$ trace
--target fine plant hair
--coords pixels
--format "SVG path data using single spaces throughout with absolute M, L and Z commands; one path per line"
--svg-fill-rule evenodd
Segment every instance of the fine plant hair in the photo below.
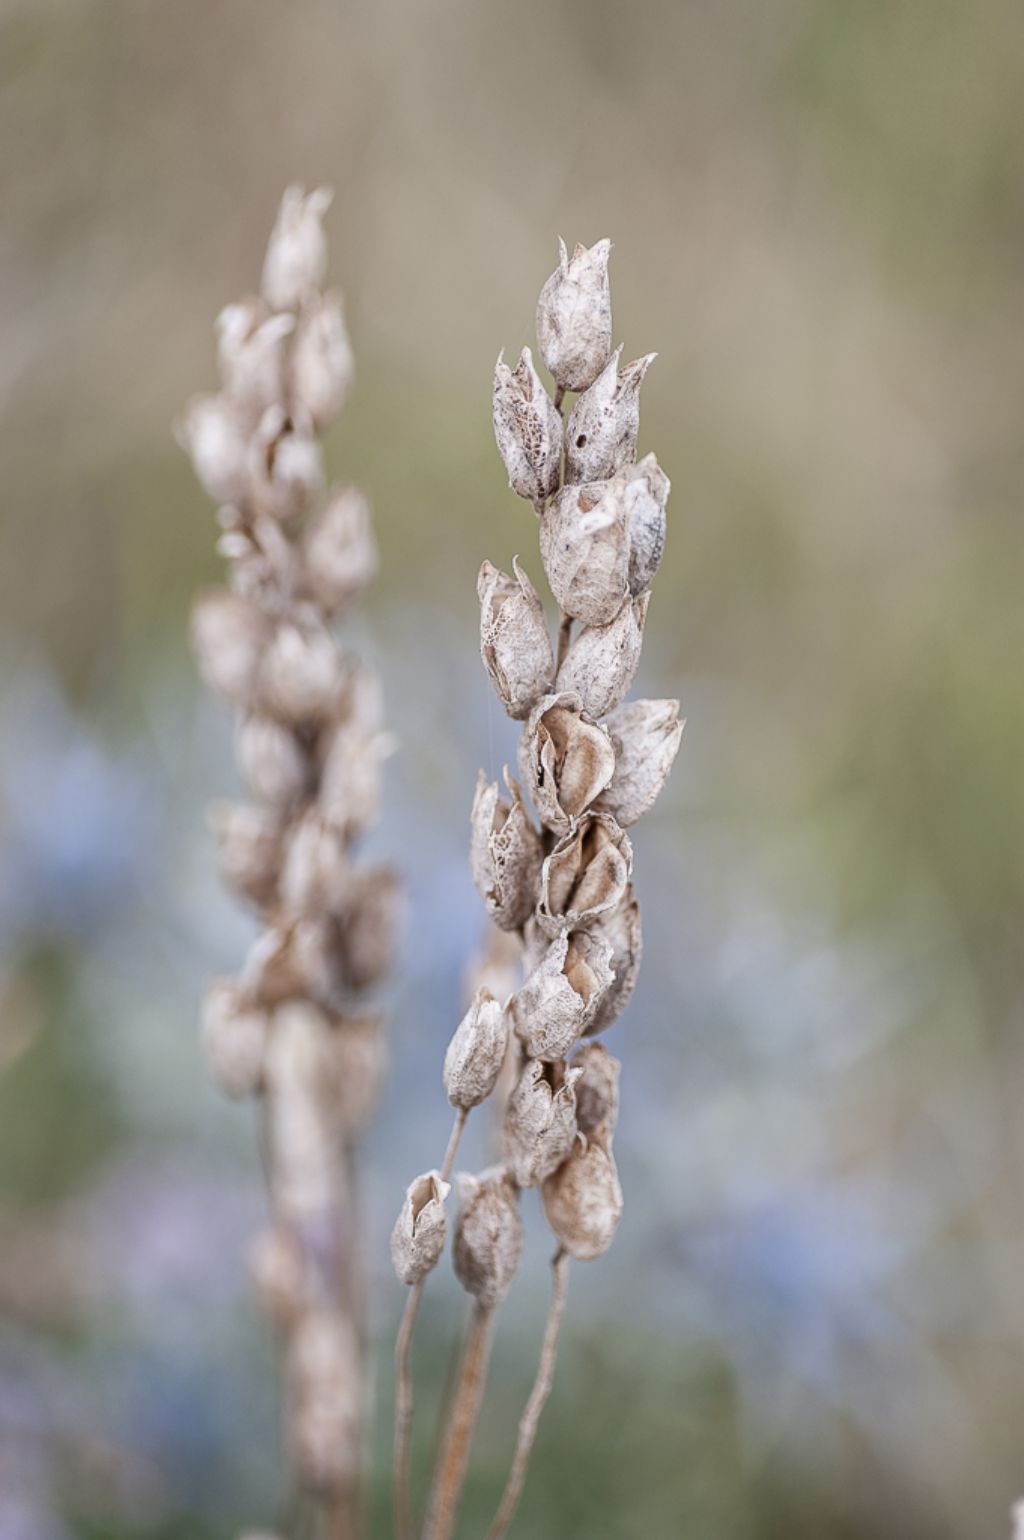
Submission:
M 252 1251 L 253 1278 L 279 1343 L 291 1522 L 334 1540 L 353 1540 L 360 1532 L 366 1389 L 363 1283 L 360 1276 L 356 1168 L 358 1138 L 375 1104 L 382 1070 L 382 1023 L 371 993 L 390 967 L 398 889 L 390 868 L 358 860 L 354 846 L 377 810 L 381 762 L 389 749 L 377 679 L 364 663 L 340 650 L 332 627 L 375 575 L 377 558 L 366 498 L 352 486 L 325 487 L 319 436 L 341 411 L 352 381 L 352 358 L 338 295 L 321 292 L 328 256 L 322 222 L 331 194 L 291 187 L 285 195 L 266 253 L 259 294 L 223 309 L 216 326 L 221 391 L 189 402 L 177 431 L 204 488 L 220 507 L 218 550 L 227 563 L 227 583 L 202 595 L 195 605 L 191 636 L 203 680 L 236 711 L 236 758 L 249 798 L 215 805 L 211 813 L 222 877 L 257 913 L 262 929 L 236 976 L 211 983 L 202 1010 L 202 1034 L 213 1077 L 229 1096 L 255 1099 L 268 1190 L 269 1222 Z
M 502 786 L 480 774 L 471 816 L 470 866 L 489 920 L 512 941 L 512 953 L 478 965 L 475 992 L 444 1056 L 443 1082 L 455 1116 L 444 1160 L 411 1182 L 392 1232 L 392 1262 L 409 1292 L 396 1347 L 395 1512 L 399 1540 L 415 1535 L 409 1490 L 412 1340 L 424 1282 L 445 1251 L 452 1173 L 460 1136 L 472 1109 L 492 1101 L 503 1123 L 500 1159 L 478 1175 L 459 1175 L 451 1259 L 457 1277 L 473 1303 L 440 1442 L 422 1540 L 451 1540 L 482 1395 L 495 1314 L 514 1279 L 522 1247 L 520 1191 L 536 1186 L 554 1241 L 551 1302 L 532 1391 L 522 1415 L 510 1474 L 487 1540 L 504 1537 L 516 1511 L 542 1410 L 551 1386 L 571 1259 L 594 1260 L 610 1247 L 624 1207 L 613 1150 L 620 1066 L 596 1038 L 620 1017 L 634 989 L 641 953 L 640 909 L 632 887 L 632 849 L 627 829 L 651 808 L 671 769 L 683 733 L 676 700 L 624 700 L 638 669 L 652 583 L 662 557 L 669 483 L 652 453 L 636 462 L 640 387 L 654 354 L 620 367 L 621 348 L 613 351 L 608 269 L 610 241 L 566 251 L 541 291 L 536 315 L 539 351 L 555 385 L 550 396 L 526 347 L 513 370 L 499 356 L 493 384 L 493 429 L 513 490 L 532 505 L 539 521 L 541 561 L 561 615 L 554 647 L 541 600 L 517 558 L 510 575 L 484 561 L 479 580 L 482 661 L 506 714 L 523 725 L 516 780 L 506 766 Z M 521 952 L 523 983 L 509 987 L 508 957 Z

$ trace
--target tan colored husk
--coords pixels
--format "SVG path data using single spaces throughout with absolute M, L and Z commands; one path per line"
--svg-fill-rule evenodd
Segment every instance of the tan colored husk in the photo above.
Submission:
M 619 704 L 631 686 L 638 668 L 650 595 L 646 593 L 637 599 L 624 602 L 618 614 L 607 626 L 586 626 L 573 642 L 558 673 L 556 684 L 558 690 L 573 692 L 579 697 L 583 710 L 595 719 L 602 717 Z
M 581 1072 L 548 1066 L 538 1060 L 528 1059 L 508 1100 L 504 1123 L 505 1152 L 516 1181 L 522 1187 L 537 1186 L 564 1161 L 577 1137 L 575 1085 Z
M 542 867 L 541 894 L 536 914 L 538 924 L 550 935 L 591 925 L 613 909 L 625 894 L 632 868 L 632 849 L 629 839 L 611 816 L 601 813 L 587 813 L 555 846 Z
M 579 696 L 569 691 L 544 696 L 531 713 L 519 745 L 519 769 L 545 826 L 557 833 L 565 833 L 609 784 L 614 772 L 614 754 L 607 732 L 583 711 Z
M 504 1063 L 509 1040 L 509 1025 L 503 1005 L 485 988 L 479 988 L 451 1040 L 445 1055 L 443 1074 L 445 1090 L 451 1105 L 468 1110 L 490 1097 Z
M 492 1167 L 476 1177 L 460 1173 L 458 1178 L 459 1206 L 453 1246 L 453 1266 L 460 1284 L 482 1307 L 495 1308 L 504 1297 L 518 1268 L 523 1242 L 517 1190 L 504 1167 Z
M 609 1141 L 607 1147 L 593 1135 L 574 1146 L 564 1163 L 545 1182 L 542 1189 L 544 1212 L 553 1231 L 570 1255 L 581 1261 L 593 1260 L 604 1253 L 612 1242 L 623 1211 L 623 1195 Z
M 611 966 L 611 947 L 581 931 L 571 936 L 561 933 L 551 942 L 547 952 L 512 998 L 510 1010 L 516 1034 L 530 1058 L 554 1062 L 564 1058 L 585 1031 L 604 994 L 613 981 Z
M 487 782 L 482 771 L 479 778 L 471 816 L 470 866 L 475 884 L 486 906 L 489 918 L 501 929 L 514 930 L 522 926 L 532 909 L 544 853 L 542 841 L 526 810 L 519 785 L 510 777 L 506 768 L 504 777 L 512 799 L 509 803 L 500 797 L 497 782 Z
M 598 800 L 598 806 L 612 814 L 623 827 L 632 825 L 651 809 L 666 782 L 679 748 L 684 724 L 678 717 L 679 700 L 637 700 L 620 705 L 608 718 L 605 725 L 611 737 L 616 757 L 615 773 Z

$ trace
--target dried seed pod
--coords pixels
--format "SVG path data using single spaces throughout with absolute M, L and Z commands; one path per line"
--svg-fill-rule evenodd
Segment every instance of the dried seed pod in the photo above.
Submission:
M 515 581 L 485 561 L 478 577 L 478 593 L 481 605 L 481 656 L 496 692 L 507 714 L 517 720 L 526 717 L 536 701 L 549 688 L 555 669 L 549 633 L 541 601 L 516 557 L 513 563 Z
M 268 1163 L 275 1212 L 295 1227 L 297 1235 L 317 1237 L 317 1262 L 326 1239 L 332 1234 L 332 1218 L 340 1201 L 344 1180 L 337 1157 L 341 1132 L 337 1111 L 337 1035 L 333 1019 L 310 1000 L 305 991 L 299 997 L 275 1009 L 266 1062 Z
M 558 386 L 564 390 L 583 391 L 590 387 L 604 368 L 610 356 L 612 328 L 608 264 L 612 242 L 604 238 L 589 249 L 577 244 L 570 259 L 564 241 L 559 240 L 560 264 L 544 284 L 538 302 L 536 321 L 538 342 L 543 359 Z
M 602 717 L 622 700 L 633 682 L 640 660 L 643 635 L 650 595 L 645 593 L 640 598 L 624 602 L 617 616 L 606 626 L 586 626 L 573 641 L 557 677 L 556 689 L 577 693 L 585 711 L 594 718 Z
M 294 317 L 288 314 L 268 315 L 265 307 L 256 299 L 227 305 L 219 314 L 216 324 L 218 364 L 226 395 L 246 416 L 250 422 L 260 417 L 267 407 L 280 401 L 284 392 L 284 366 L 286 342 L 296 326 Z
M 619 372 L 620 347 L 614 354 L 594 384 L 578 399 L 570 416 L 566 432 L 566 480 L 571 483 L 593 482 L 609 478 L 633 462 L 639 426 L 639 392 L 647 370 L 657 355 L 652 353 L 634 361 Z
M 362 1450 L 361 1427 L 361 1351 L 357 1333 L 350 1315 L 323 1308 L 304 1314 L 288 1338 L 285 1357 L 286 1417 L 291 1459 L 304 1484 L 322 1497 L 347 1490 L 360 1468 Z
M 306 811 L 289 832 L 281 869 L 280 893 L 283 910 L 288 915 L 341 914 L 349 901 L 351 878 L 350 866 L 343 838 L 315 806 Z
M 623 1196 L 611 1150 L 593 1138 L 576 1144 L 562 1166 L 544 1182 L 542 1192 L 545 1215 L 553 1231 L 572 1257 L 582 1261 L 595 1259 L 607 1250 L 613 1240 L 623 1209 Z
M 614 982 L 601 998 L 587 1029 L 587 1036 L 593 1036 L 605 1030 L 614 1023 L 626 1008 L 634 989 L 642 955 L 641 911 L 633 893 L 632 886 L 628 885 L 622 899 L 609 913 L 602 915 L 593 928 L 593 933 L 612 948 L 611 965 L 614 971 Z
M 210 809 L 209 820 L 217 842 L 218 867 L 222 879 L 243 897 L 262 910 L 271 907 L 276 897 L 283 835 L 280 814 L 275 810 L 242 803 L 219 802 Z
M 322 221 L 333 197 L 329 189 L 320 188 L 306 195 L 301 187 L 293 186 L 286 191 L 269 241 L 264 264 L 261 285 L 263 296 L 274 310 L 295 310 L 321 283 L 326 269 L 327 247 Z
M 311 771 L 308 755 L 291 730 L 272 718 L 255 714 L 245 718 L 239 723 L 236 734 L 236 755 L 241 773 L 254 797 L 277 807 L 287 808 L 300 799 L 308 789 Z
M 284 722 L 300 725 L 324 715 L 335 705 L 343 684 L 343 669 L 336 645 L 326 628 L 315 626 L 302 627 L 289 621 L 278 626 L 264 656 L 259 679 L 260 695 L 266 707 Z
M 544 956 L 514 996 L 510 1008 L 515 1032 L 532 1060 L 561 1061 L 585 1031 L 604 993 L 613 981 L 610 945 L 581 931 L 571 936 L 564 934 L 555 937 Z
M 545 826 L 559 833 L 564 833 L 608 785 L 615 771 L 614 755 L 607 732 L 582 711 L 580 697 L 570 691 L 544 696 L 530 715 L 519 748 L 519 768 Z
M 470 1006 L 451 1039 L 444 1059 L 443 1082 L 448 1099 L 454 1107 L 468 1109 L 480 1104 L 490 1096 L 503 1066 L 508 1045 L 509 1025 L 504 1008 L 486 988 L 477 991 Z
M 664 548 L 667 500 L 671 485 L 652 454 L 608 480 L 564 487 L 543 514 L 540 533 L 542 557 L 551 588 L 563 611 L 587 625 L 606 625 L 615 618 L 627 593 L 637 596 L 648 587 L 657 570 Z
M 220 503 L 233 503 L 244 499 L 249 483 L 248 441 L 244 417 L 237 406 L 224 395 L 204 395 L 195 397 L 188 403 L 175 429 L 176 438 L 191 460 L 198 480 L 211 498 Z
M 319 798 L 324 817 L 341 832 L 351 835 L 364 831 L 376 818 L 380 797 L 380 767 L 394 748 L 392 735 L 380 731 L 357 716 L 351 716 L 326 728 L 322 744 L 323 762 Z
M 615 618 L 627 596 L 630 553 L 627 512 L 618 478 L 609 481 L 563 487 L 541 517 L 540 538 L 542 559 L 551 589 L 563 612 L 587 625 L 606 625 Z
M 313 596 L 330 613 L 335 613 L 360 593 L 376 575 L 378 560 L 377 548 L 373 533 L 369 503 L 365 496 L 354 487 L 343 487 L 332 492 L 323 508 L 312 521 L 306 533 L 302 546 L 305 582 Z
M 524 346 L 514 372 L 507 366 L 500 354 L 495 368 L 492 403 L 492 418 L 496 441 L 508 473 L 510 487 L 521 497 L 538 506 L 557 489 L 560 475 L 563 432 L 562 418 L 549 397 L 534 367 L 530 349 Z
M 296 403 L 310 418 L 317 432 L 322 432 L 341 412 L 354 378 L 354 360 L 344 320 L 340 295 L 329 294 L 315 297 L 302 308 L 291 356 L 291 383 Z
M 380 864 L 356 869 L 352 874 L 347 893 L 347 904 L 340 927 L 346 985 L 352 990 L 361 990 L 371 988 L 390 970 L 394 958 L 401 900 L 401 885 L 397 872 L 389 866 Z
M 220 516 L 224 531 L 217 543 L 218 552 L 230 563 L 229 580 L 232 591 L 253 601 L 267 613 L 279 612 L 287 603 L 295 588 L 298 568 L 294 551 L 282 528 L 271 518 L 257 515 L 245 522 L 232 509 L 223 509 Z
M 325 916 L 299 917 L 290 923 L 269 927 L 250 948 L 241 974 L 244 987 L 262 1004 L 269 1007 L 292 1001 L 306 999 L 328 1002 L 343 989 L 345 981 L 345 957 L 337 921 Z
M 219 588 L 202 595 L 193 607 L 191 630 L 192 644 L 203 679 L 210 688 L 234 705 L 247 706 L 254 697 L 258 672 L 271 638 L 271 625 L 266 615 L 248 599 Z
M 541 882 L 541 899 L 537 912 L 538 923 L 549 935 L 590 925 L 617 905 L 625 894 L 632 866 L 632 849 L 628 838 L 611 816 L 588 812 L 571 832 L 562 837 L 544 863 Z
M 272 1225 L 258 1234 L 250 1248 L 249 1259 L 250 1272 L 262 1308 L 282 1330 L 291 1327 L 301 1314 L 307 1302 L 305 1283 L 306 1275 L 301 1245 L 292 1231 L 280 1225 Z
M 583 1072 L 576 1086 L 577 1120 L 580 1131 L 585 1137 L 598 1136 L 604 1143 L 609 1140 L 617 1123 L 619 1103 L 618 1084 L 622 1064 L 598 1043 L 590 1042 L 581 1047 L 572 1060 L 572 1068 L 578 1068 Z
M 201 1036 L 203 1048 L 214 1079 L 221 1090 L 229 1096 L 237 1098 L 258 1094 L 262 1090 L 269 1026 L 268 1014 L 252 1003 L 234 979 L 220 979 L 211 984 L 205 993 L 201 1015 Z
M 496 1307 L 506 1294 L 518 1267 L 522 1249 L 522 1230 L 515 1184 L 504 1167 L 492 1167 L 475 1177 L 460 1173 L 458 1180 L 460 1205 L 456 1222 L 453 1250 L 453 1266 L 460 1285 L 484 1307 Z
M 608 718 L 606 723 L 616 754 L 615 774 L 596 805 L 612 814 L 623 828 L 632 825 L 652 807 L 667 779 L 678 751 L 684 724 L 678 717 L 679 700 L 638 700 L 620 705 Z
M 529 1058 L 525 1064 L 507 1102 L 504 1124 L 504 1136 L 506 1155 L 518 1184 L 523 1187 L 538 1185 L 563 1162 L 578 1136 L 576 1113 L 575 1084 L 581 1073 L 578 1069 L 561 1072 L 559 1068 Z
M 447 1233 L 447 1217 L 445 1201 L 450 1191 L 450 1184 L 442 1180 L 438 1171 L 432 1170 L 415 1178 L 408 1188 L 391 1235 L 391 1258 L 399 1280 L 410 1286 L 421 1281 L 437 1264 L 444 1249 Z
M 340 1127 L 350 1137 L 362 1130 L 376 1108 L 386 1071 L 387 1055 L 381 1017 L 375 1013 L 356 1017 L 346 1016 L 334 1020 L 334 1101 Z
M 518 784 L 505 769 L 505 780 L 512 799 L 511 804 L 499 797 L 498 782 L 487 782 L 481 770 L 471 816 L 470 865 L 474 881 L 491 919 L 503 930 L 517 929 L 523 924 L 534 906 L 543 856 L 543 843 L 526 810 Z
M 624 501 L 627 509 L 630 549 L 628 579 L 630 592 L 634 595 L 642 593 L 651 583 L 661 562 L 664 549 L 666 525 L 666 507 L 671 485 L 653 454 L 649 454 L 624 474 Z
M 320 446 L 313 433 L 312 422 L 305 413 L 288 416 L 281 407 L 274 405 L 264 412 L 249 444 L 249 466 L 254 498 L 261 511 L 286 524 L 306 511 L 323 486 L 323 468 Z

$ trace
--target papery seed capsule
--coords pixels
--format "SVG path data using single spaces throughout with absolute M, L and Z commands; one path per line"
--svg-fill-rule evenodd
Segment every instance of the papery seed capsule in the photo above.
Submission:
M 484 1307 L 495 1307 L 504 1298 L 518 1267 L 522 1249 L 522 1230 L 515 1184 L 503 1167 L 492 1167 L 475 1178 L 461 1173 L 458 1179 L 460 1205 L 456 1222 L 453 1250 L 453 1264 L 459 1283 Z
M 224 395 L 196 396 L 188 403 L 175 431 L 179 443 L 191 459 L 197 478 L 209 496 L 218 502 L 233 503 L 245 498 L 249 482 L 248 443 L 245 423 L 238 407 Z
M 266 708 L 286 723 L 301 724 L 328 713 L 338 700 L 344 681 L 343 667 L 335 644 L 326 628 L 297 626 L 289 621 L 278 626 L 263 658 L 259 681 L 260 694 Z
M 633 462 L 639 425 L 639 391 L 646 373 L 657 354 L 646 355 L 618 371 L 619 348 L 594 384 L 578 399 L 570 416 L 566 432 L 566 480 L 571 483 L 595 482 L 611 477 Z
M 660 468 L 654 455 L 649 453 L 635 466 L 623 473 L 623 494 L 627 512 L 630 549 L 628 580 L 630 592 L 634 595 L 642 593 L 651 583 L 661 562 L 664 549 L 666 525 L 666 507 L 671 485 L 668 478 Z
M 534 1060 L 556 1061 L 563 1059 L 583 1034 L 597 1007 L 602 995 L 612 983 L 611 948 L 607 943 L 596 941 L 584 931 L 571 936 L 559 935 L 551 942 L 547 952 L 514 996 L 510 1008 L 515 1030 L 526 1051 Z
M 284 395 L 284 364 L 286 340 L 294 330 L 295 318 L 287 314 L 270 316 L 260 301 L 249 300 L 224 307 L 216 321 L 218 362 L 225 393 L 253 423 L 269 406 L 282 403 Z
M 342 836 L 322 815 L 317 807 L 312 807 L 295 823 L 288 837 L 281 871 L 280 892 L 283 910 L 289 915 L 342 914 L 349 899 L 351 879 L 350 866 Z
M 327 247 L 322 221 L 332 199 L 331 191 L 322 187 L 306 195 L 301 187 L 293 186 L 286 190 L 268 245 L 261 283 L 263 295 L 274 310 L 294 310 L 321 284 L 326 269 Z
M 322 742 L 323 763 L 319 800 L 324 817 L 343 833 L 356 834 L 366 829 L 376 816 L 379 804 L 381 767 L 395 746 L 393 737 L 372 727 L 355 715 L 326 729 Z
M 261 909 L 270 908 L 276 896 L 283 833 L 280 813 L 275 809 L 258 807 L 251 804 L 219 802 L 209 810 L 209 821 L 217 842 L 217 860 L 221 878 L 243 897 Z
M 210 985 L 204 996 L 201 1019 L 201 1035 L 204 1051 L 214 1079 L 223 1093 L 236 1098 L 257 1094 L 262 1088 L 269 1024 L 267 1013 L 252 1003 L 234 980 L 220 979 Z
M 450 1103 L 457 1108 L 468 1109 L 480 1104 L 490 1096 L 503 1066 L 508 1045 L 509 1025 L 503 1006 L 486 989 L 480 988 L 451 1040 L 445 1055 L 443 1074 L 444 1087 Z
M 627 885 L 624 895 L 615 907 L 599 917 L 592 927 L 592 933 L 611 947 L 611 966 L 614 972 L 614 982 L 602 996 L 586 1029 L 588 1036 L 593 1036 L 605 1030 L 615 1022 L 625 1009 L 634 989 L 642 955 L 642 939 L 640 910 L 631 885 Z
M 492 415 L 495 438 L 508 473 L 510 487 L 520 496 L 538 506 L 557 489 L 560 475 L 563 431 L 562 418 L 549 397 L 534 367 L 530 349 L 524 347 L 515 370 L 510 370 L 500 354 L 496 365 L 493 386 Z
M 437 1264 L 444 1249 L 447 1233 L 447 1216 L 444 1204 L 450 1190 L 450 1184 L 442 1180 L 438 1171 L 432 1170 L 415 1178 L 408 1188 L 391 1235 L 391 1255 L 396 1274 L 403 1283 L 410 1285 L 420 1282 Z
M 364 495 L 353 487 L 343 487 L 331 493 L 322 511 L 313 519 L 303 541 L 303 565 L 306 585 L 319 603 L 330 613 L 336 612 L 358 595 L 375 576 L 378 564 L 377 546 L 373 534 L 369 504 Z
M 352 875 L 347 892 L 347 905 L 340 926 L 346 984 L 356 991 L 371 988 L 390 970 L 394 959 L 402 894 L 401 884 L 397 872 L 388 865 L 380 864 L 358 868 Z
M 210 688 L 233 704 L 246 706 L 251 703 L 256 689 L 256 678 L 272 634 L 269 620 L 259 608 L 247 599 L 222 589 L 210 591 L 199 598 L 193 609 L 191 631 L 192 644 L 203 679 Z
M 321 450 L 308 416 L 287 417 L 282 409 L 275 406 L 268 409 L 263 415 L 250 445 L 249 466 L 255 496 L 262 510 L 285 524 L 306 511 L 323 486 L 323 468 Z
M 589 1138 L 599 1132 L 606 1143 L 614 1131 L 618 1119 L 619 1097 L 618 1084 L 622 1064 L 598 1043 L 590 1042 L 583 1046 L 574 1056 L 571 1067 L 583 1071 L 576 1086 L 577 1120 L 580 1132 Z
M 292 384 L 295 400 L 309 415 L 317 431 L 321 432 L 340 414 L 354 377 L 354 363 L 339 296 L 331 294 L 313 300 L 304 307 L 299 319 L 291 360 Z
M 615 775 L 598 800 L 598 807 L 611 813 L 622 827 L 632 825 L 652 807 L 667 779 L 678 751 L 684 724 L 678 717 L 679 700 L 637 700 L 620 705 L 610 715 L 606 723 L 616 754 Z
M 623 1195 L 611 1150 L 593 1139 L 576 1144 L 562 1166 L 545 1181 L 542 1192 L 545 1215 L 553 1231 L 571 1256 L 579 1260 L 591 1260 L 603 1254 L 612 1243 L 623 1209 Z
M 632 866 L 632 848 L 628 838 L 612 817 L 602 814 L 587 813 L 574 829 L 560 840 L 543 864 L 541 884 L 541 899 L 537 912 L 538 924 L 550 935 L 584 926 L 588 927 L 615 907 L 625 895 Z
M 575 692 L 579 697 L 584 711 L 594 718 L 602 717 L 622 700 L 633 682 L 640 660 L 644 628 L 650 596 L 644 593 L 640 598 L 624 602 L 617 616 L 606 626 L 586 626 L 574 640 L 558 674 L 556 686 L 559 690 Z
M 605 238 L 589 249 L 577 244 L 570 259 L 564 241 L 559 241 L 560 263 L 543 286 L 538 303 L 536 320 L 538 340 L 542 356 L 557 385 L 565 390 L 582 391 L 592 385 L 607 363 L 611 350 L 612 326 L 608 270 L 611 242 Z
M 488 562 L 483 563 L 478 580 L 478 592 L 481 604 L 481 657 L 504 710 L 514 719 L 523 719 L 540 696 L 546 692 L 554 674 L 554 659 L 546 620 L 540 599 L 516 558 L 513 563 L 515 581 Z
M 341 936 L 337 922 L 329 917 L 299 917 L 290 923 L 272 927 L 263 933 L 249 950 L 241 978 L 247 990 L 264 1005 L 271 1006 L 306 998 L 328 1002 L 344 987 L 345 965 Z
M 563 612 L 587 625 L 605 625 L 614 620 L 628 594 L 630 549 L 627 507 L 619 479 L 563 488 L 543 514 L 540 528 L 541 556 L 551 589 Z
M 523 1187 L 538 1185 L 561 1164 L 571 1149 L 578 1135 L 576 1116 L 575 1084 L 581 1072 L 577 1070 L 567 1070 L 562 1074 L 559 1069 L 531 1059 L 527 1061 L 507 1103 L 504 1125 L 506 1155 L 516 1180 Z
M 471 816 L 470 864 L 474 881 L 492 920 L 502 929 L 516 929 L 524 922 L 534 907 L 543 857 L 543 843 L 524 806 L 519 784 L 509 775 L 506 766 L 505 777 L 512 799 L 510 804 L 499 797 L 497 782 L 488 783 L 481 770 Z
M 519 768 L 545 826 L 559 833 L 566 831 L 610 782 L 614 772 L 614 754 L 607 732 L 582 711 L 580 698 L 572 692 L 563 692 L 544 697 L 531 713 L 519 746 Z
M 236 734 L 236 754 L 240 770 L 252 794 L 261 800 L 277 807 L 286 808 L 302 797 L 308 787 L 311 769 L 308 755 L 292 731 L 272 718 L 252 714 L 240 722 Z

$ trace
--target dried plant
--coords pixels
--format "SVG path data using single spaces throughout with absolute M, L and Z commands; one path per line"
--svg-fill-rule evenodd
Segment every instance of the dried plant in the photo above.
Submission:
M 509 955 L 477 964 L 471 1002 L 448 1047 L 442 1079 L 456 1115 L 443 1163 L 411 1183 L 391 1237 L 395 1269 L 410 1291 L 396 1348 L 395 1503 L 399 1540 L 414 1535 L 409 1492 L 412 1339 L 424 1281 L 442 1256 L 447 1234 L 446 1207 L 457 1146 L 470 1110 L 491 1099 L 502 1104 L 503 1140 L 499 1163 L 476 1176 L 459 1176 L 453 1269 L 474 1302 L 433 1480 L 423 1540 L 450 1540 L 482 1394 L 494 1315 L 512 1282 L 521 1252 L 520 1189 L 537 1186 L 556 1242 L 551 1303 L 535 1383 L 522 1417 L 511 1473 L 487 1540 L 500 1540 L 514 1517 L 543 1405 L 550 1389 L 571 1257 L 591 1261 L 610 1246 L 624 1207 L 613 1151 L 620 1065 L 594 1037 L 617 1021 L 633 991 L 641 953 L 640 912 L 632 887 L 632 849 L 626 830 L 652 806 L 670 771 L 682 733 L 677 701 L 624 700 L 638 668 L 652 582 L 662 555 L 669 483 L 652 454 L 635 462 L 640 387 L 654 354 L 621 368 L 613 351 L 608 273 L 609 241 L 562 253 L 538 300 L 537 333 L 541 356 L 555 383 L 551 399 L 525 347 L 514 370 L 498 357 L 493 390 L 494 430 L 513 490 L 533 505 L 539 518 L 541 560 L 562 616 L 554 649 L 540 597 L 516 558 L 510 576 L 485 561 L 479 576 L 482 660 L 504 709 L 523 726 L 518 767 L 540 822 L 535 825 L 519 783 L 505 769 L 505 791 L 481 773 L 472 810 L 469 862 L 489 917 L 521 955 L 525 981 L 509 971 Z M 579 393 L 564 426 L 563 404 L 568 391 Z
M 352 359 L 338 296 L 321 292 L 327 254 L 322 219 L 331 195 L 292 188 L 285 195 L 265 258 L 260 295 L 226 307 L 216 324 L 222 390 L 189 403 L 178 432 L 205 489 L 221 505 L 219 550 L 228 563 L 228 583 L 201 596 L 193 615 L 193 641 L 203 678 L 237 713 L 236 760 L 252 800 L 216 806 L 212 815 L 223 878 L 258 913 L 263 929 L 236 977 L 216 981 L 206 994 L 201 1031 L 214 1077 L 228 1095 L 258 1100 L 271 1221 L 254 1246 L 252 1265 L 259 1294 L 277 1330 L 282 1356 L 285 1436 L 295 1502 L 320 1514 L 318 1533 L 345 1540 L 360 1533 L 360 1475 L 364 1442 L 363 1301 L 358 1263 L 355 1158 L 358 1137 L 374 1105 L 382 1069 L 381 1021 L 365 1000 L 391 964 L 398 888 L 390 868 L 357 862 L 352 848 L 376 811 L 381 762 L 389 750 L 377 680 L 362 662 L 339 651 L 331 626 L 372 579 L 377 561 L 367 500 L 352 486 L 324 490 L 319 436 L 343 407 L 352 380 Z

